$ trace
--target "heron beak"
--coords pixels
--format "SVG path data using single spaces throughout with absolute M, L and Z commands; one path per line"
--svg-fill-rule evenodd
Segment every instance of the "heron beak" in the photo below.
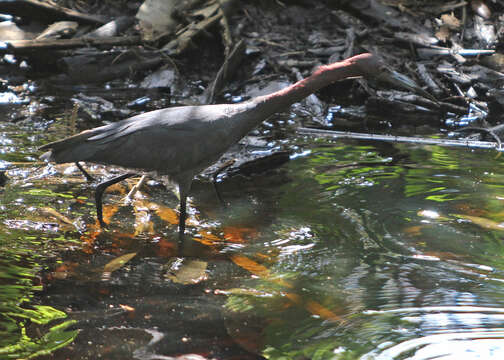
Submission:
M 433 101 L 437 103 L 437 100 L 430 94 L 417 85 L 415 81 L 404 75 L 389 69 L 384 70 L 377 77 L 378 80 L 388 83 L 394 87 L 415 93 Z

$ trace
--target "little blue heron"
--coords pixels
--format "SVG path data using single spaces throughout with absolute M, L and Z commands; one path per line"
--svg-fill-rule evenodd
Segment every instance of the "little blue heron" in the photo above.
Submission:
M 84 131 L 71 137 L 44 145 L 40 148 L 49 151 L 42 155 L 42 159 L 59 163 L 76 162 L 80 161 L 119 166 L 142 172 L 155 172 L 160 175 L 167 176 L 178 185 L 180 200 L 179 233 L 183 238 L 186 216 L 186 201 L 193 178 L 203 170 L 218 160 L 227 150 L 268 117 L 299 101 L 318 90 L 336 81 L 348 78 L 364 76 L 386 81 L 392 84 L 420 93 L 425 94 L 412 80 L 387 68 L 374 54 L 364 53 L 342 61 L 319 67 L 312 75 L 272 94 L 256 97 L 241 103 L 173 107 L 148 112 L 111 124 Z M 98 185 L 96 193 L 97 217 L 103 226 L 101 203 L 101 197 L 106 187 L 134 175 L 134 173 L 128 173 Z

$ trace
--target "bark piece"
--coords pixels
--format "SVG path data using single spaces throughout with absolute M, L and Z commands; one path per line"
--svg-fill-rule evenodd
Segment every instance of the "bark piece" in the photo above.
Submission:
M 122 16 L 109 22 L 95 30 L 83 36 L 83 37 L 88 38 L 104 38 L 117 36 L 126 30 L 134 24 L 135 20 L 133 17 L 126 16 Z
M 68 38 L 75 34 L 78 27 L 78 23 L 73 21 L 60 21 L 54 23 L 50 25 L 41 33 L 34 39 L 36 40 L 51 39 Z
M 214 25 L 224 17 L 224 11 L 230 9 L 234 0 L 221 0 L 219 4 L 212 4 L 204 8 L 193 13 L 195 19 L 203 17 L 202 21 L 194 21 L 177 32 L 177 37 L 166 44 L 162 49 L 165 52 L 169 55 L 176 55 L 180 54 L 188 48 L 189 48 L 194 38 Z
M 96 63 L 90 63 L 84 66 L 78 67 L 73 67 L 69 69 L 67 74 L 62 74 L 51 78 L 51 83 L 58 85 L 64 85 L 82 83 L 103 83 L 118 78 L 130 76 L 133 72 L 149 70 L 158 67 L 163 63 L 164 59 L 159 56 L 155 56 L 157 57 L 140 59 L 134 58 L 126 60 L 116 65 L 112 60 L 107 63 L 107 59 Z
M 123 37 L 93 38 L 62 39 L 26 40 L 16 40 L 0 43 L 0 54 L 26 54 L 32 52 L 35 56 L 37 52 L 43 50 L 62 50 L 79 48 L 84 47 L 102 47 L 109 48 L 121 45 L 137 45 L 141 43 L 141 40 L 139 36 L 127 36 Z

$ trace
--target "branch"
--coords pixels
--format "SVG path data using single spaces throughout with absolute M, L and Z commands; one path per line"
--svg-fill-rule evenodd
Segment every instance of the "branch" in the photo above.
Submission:
M 346 139 L 369 140 L 379 141 L 400 142 L 429 145 L 436 145 L 462 147 L 475 148 L 494 149 L 498 151 L 503 151 L 496 142 L 481 141 L 465 139 L 464 140 L 448 139 L 423 138 L 413 137 L 372 134 L 326 130 L 309 128 L 298 128 L 296 132 L 302 135 L 307 135 L 324 137 L 328 137 L 336 139 Z
M 85 47 L 110 47 L 122 45 L 134 45 L 141 44 L 141 40 L 139 36 L 127 36 L 125 37 L 88 38 L 60 39 L 22 40 L 15 40 L 0 42 L 0 54 L 16 54 L 34 52 L 45 50 L 58 50 L 71 49 Z
M 33 19 L 39 20 L 43 18 L 49 21 L 71 20 L 83 23 L 99 24 L 103 24 L 106 22 L 104 17 L 91 15 L 82 13 L 60 6 L 36 0 L 20 0 L 16 1 L 6 0 L 0 0 L 0 13 L 4 13 L 22 17 L 30 17 Z

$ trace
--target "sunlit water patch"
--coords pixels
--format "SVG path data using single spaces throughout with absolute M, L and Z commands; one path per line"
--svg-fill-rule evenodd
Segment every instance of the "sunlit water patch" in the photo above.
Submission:
M 295 158 L 289 166 L 290 182 L 271 191 L 278 205 L 272 227 L 274 242 L 265 242 L 264 250 L 271 254 L 270 245 L 274 244 L 276 261 L 243 284 L 248 291 L 241 294 L 236 289 L 228 301 L 228 311 L 241 314 L 243 328 L 256 318 L 275 319 L 263 328 L 265 352 L 269 358 L 295 358 L 301 356 L 320 359 L 361 358 L 367 359 L 500 358 L 503 352 L 503 308 L 502 283 L 504 276 L 501 259 L 503 255 L 501 197 L 499 159 L 491 152 L 468 152 L 436 147 L 346 145 L 339 143 L 311 146 L 309 155 Z M 249 289 L 259 289 L 261 295 L 255 296 Z

